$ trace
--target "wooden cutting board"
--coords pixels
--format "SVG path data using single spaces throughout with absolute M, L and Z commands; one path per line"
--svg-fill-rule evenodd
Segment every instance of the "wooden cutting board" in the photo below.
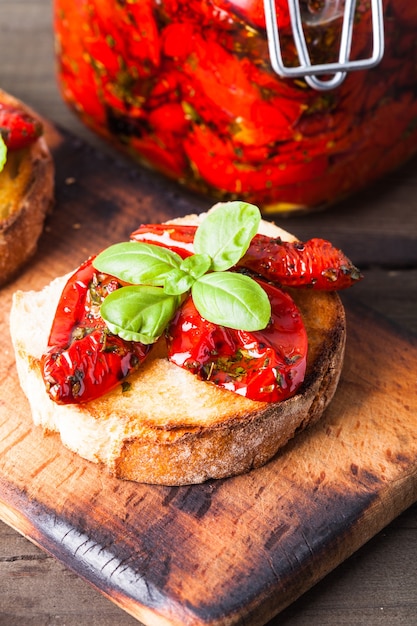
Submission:
M 209 204 L 182 194 L 160 178 L 107 159 L 67 135 L 49 128 L 48 137 L 57 165 L 57 201 L 34 260 L 18 280 L 0 292 L 0 325 L 2 340 L 0 359 L 0 517 L 147 625 L 225 626 L 235 624 L 263 625 L 361 546 L 417 499 L 417 338 L 407 336 L 347 297 L 348 335 L 346 361 L 338 391 L 323 419 L 313 428 L 298 437 L 268 465 L 244 476 L 190 487 L 159 487 L 120 481 L 63 448 L 56 436 L 43 437 L 39 429 L 32 426 L 28 404 L 18 385 L 8 329 L 8 317 L 12 293 L 17 289 L 40 288 L 54 277 L 72 269 L 103 246 L 125 238 L 141 222 L 156 221 L 206 208 Z

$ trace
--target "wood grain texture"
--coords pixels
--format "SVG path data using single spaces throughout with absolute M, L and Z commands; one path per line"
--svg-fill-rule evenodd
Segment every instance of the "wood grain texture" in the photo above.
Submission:
M 380 182 L 366 193 L 345 202 L 329 211 L 289 220 L 288 227 L 301 237 L 326 235 L 351 253 L 366 271 L 366 280 L 355 287 L 354 298 L 381 312 L 399 325 L 417 333 L 417 160 Z M 408 626 L 417 623 L 417 504 L 415 504 L 324 579 L 271 622 L 270 626 L 394 626 Z M 0 521 L 0 626 L 115 626 L 132 626 L 138 622 L 65 568 L 60 562 L 46 554 Z M 1 0 L 0 21 L 0 85 L 32 106 L 45 116 L 105 151 L 107 146 L 86 129 L 64 105 L 59 95 L 55 79 L 51 19 L 51 0 Z M 408 253 L 413 242 L 415 251 L 406 266 L 401 256 L 402 247 L 397 244 L 406 240 Z M 387 257 L 396 259 L 396 266 L 387 263 Z
M 107 160 L 69 135 L 51 130 L 48 136 L 57 164 L 57 207 L 48 222 L 37 256 L 19 279 L 2 292 L 0 329 L 6 339 L 0 363 L 0 517 L 59 560 L 144 624 L 188 624 L 193 625 L 264 624 L 359 548 L 417 499 L 417 398 L 414 373 L 417 368 L 417 342 L 355 304 L 354 297 L 347 297 L 348 341 L 344 373 L 334 401 L 321 423 L 292 442 L 285 451 L 265 467 L 235 479 L 182 488 L 154 487 L 118 481 L 64 449 L 56 436 L 45 437 L 32 426 L 26 402 L 18 386 L 7 328 L 11 293 L 18 288 L 39 288 L 57 275 L 69 270 L 104 245 L 126 237 L 140 221 L 158 221 L 208 206 L 206 202 L 179 194 L 174 186 L 160 186 L 159 178 Z

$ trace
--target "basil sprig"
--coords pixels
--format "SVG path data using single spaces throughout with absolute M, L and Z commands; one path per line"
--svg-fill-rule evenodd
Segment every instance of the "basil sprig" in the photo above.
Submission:
M 7 148 L 5 143 L 0 133 L 0 173 L 4 167 L 5 164 L 7 159 Z
M 257 231 L 261 218 L 259 209 L 251 204 L 237 201 L 219 204 L 207 216 L 196 231 L 194 241 L 195 254 L 183 259 L 174 251 L 157 245 L 133 241 L 116 244 L 101 252 L 94 261 L 94 267 L 99 271 L 110 275 L 130 284 L 109 294 L 102 303 L 100 312 L 110 331 L 126 340 L 139 341 L 146 344 L 154 343 L 163 332 L 183 300 L 190 291 L 199 314 L 210 322 L 236 329 L 254 331 L 264 329 L 270 320 L 271 308 L 267 293 L 249 276 L 229 271 L 244 255 Z

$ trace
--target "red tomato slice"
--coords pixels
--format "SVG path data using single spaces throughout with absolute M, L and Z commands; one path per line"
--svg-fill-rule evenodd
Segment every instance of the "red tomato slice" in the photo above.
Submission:
M 11 150 L 17 150 L 28 146 L 34 142 L 42 134 L 43 130 L 41 122 L 35 119 L 30 115 L 24 111 L 7 104 L 0 104 L 0 133 L 7 147 Z
M 171 224 L 173 225 L 163 224 L 144 224 L 130 234 L 130 239 L 135 241 L 148 243 L 168 248 L 178 254 L 184 259 L 194 253 L 194 238 L 197 226 L 193 225 Z
M 271 321 L 267 328 L 261 331 L 251 332 L 240 331 L 216 325 L 202 318 L 196 309 L 191 296 L 187 299 L 176 315 L 167 332 L 168 357 L 172 362 L 196 375 L 200 379 L 254 400 L 269 402 L 281 401 L 294 395 L 304 380 L 307 355 L 307 336 L 300 312 L 290 296 L 269 284 L 259 281 L 267 293 L 271 303 L 272 312 Z
M 252 240 L 244 256 L 238 262 L 236 266 L 250 270 L 264 279 L 281 286 L 294 287 L 307 287 L 316 289 L 333 291 L 348 288 L 363 277 L 361 273 L 343 252 L 324 239 L 314 238 L 304 242 L 299 241 L 287 242 L 258 233 Z M 178 224 L 145 224 L 131 234 L 131 240 L 146 242 L 175 250 L 183 259 L 194 252 L 193 243 L 197 226 Z
M 108 332 L 104 322 L 99 313 L 99 305 L 107 294 L 121 285 L 113 278 L 97 274 L 92 265 L 92 259 L 89 259 L 71 276 L 63 290 L 55 315 L 48 343 L 49 350 L 42 358 L 42 372 L 47 391 L 52 399 L 59 404 L 77 404 L 96 399 L 117 386 L 145 359 L 151 348 L 138 342 L 130 342 Z

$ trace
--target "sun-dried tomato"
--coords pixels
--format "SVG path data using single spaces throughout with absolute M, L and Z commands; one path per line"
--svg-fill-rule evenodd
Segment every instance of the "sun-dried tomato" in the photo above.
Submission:
M 416 8 L 405 0 L 384 0 L 385 57 L 376 69 L 352 72 L 338 88 L 322 93 L 308 87 L 304 80 L 281 79 L 272 69 L 265 30 L 264 2 L 260 0 L 131 0 L 127 2 L 104 0 L 55 0 L 55 22 L 59 76 L 63 97 L 90 127 L 146 165 L 160 171 L 189 188 L 219 199 L 243 199 L 261 206 L 265 212 L 323 206 L 351 194 L 395 168 L 417 151 L 416 78 L 417 51 L 415 43 Z M 338 16 L 325 23 L 314 23 L 324 3 L 302 3 L 306 13 L 305 32 L 312 59 L 318 62 L 337 60 L 341 21 Z M 370 2 L 358 1 L 352 40 L 352 59 L 370 56 L 372 45 Z M 288 0 L 275 0 L 284 61 L 288 65 L 299 64 L 289 27 Z

